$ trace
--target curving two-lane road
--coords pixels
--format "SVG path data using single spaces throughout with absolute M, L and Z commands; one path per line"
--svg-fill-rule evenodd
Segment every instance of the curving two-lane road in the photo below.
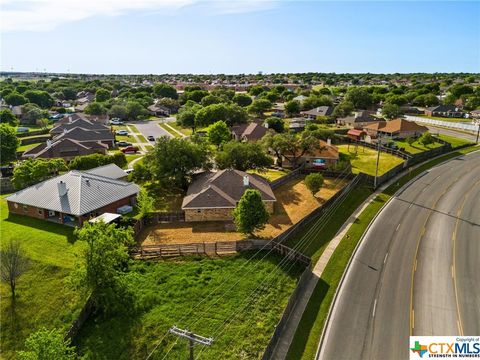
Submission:
M 369 228 L 352 262 L 341 287 L 322 341 L 319 356 L 321 360 L 358 359 L 409 359 L 409 335 L 480 335 L 480 151 L 450 161 L 432 169 L 414 181 L 388 203 Z

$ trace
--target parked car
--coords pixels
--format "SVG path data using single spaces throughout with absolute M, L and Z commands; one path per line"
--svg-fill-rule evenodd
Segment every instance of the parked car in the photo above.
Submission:
M 125 147 L 130 146 L 133 144 L 126 141 L 119 141 L 115 143 L 117 144 L 117 146 L 121 147 Z
M 135 146 L 128 146 L 120 150 L 124 153 L 134 153 L 138 152 L 139 148 Z
M 124 170 L 124 171 L 127 175 L 133 172 L 135 170 L 133 169 L 128 169 Z
M 22 133 L 29 132 L 30 129 L 26 127 L 18 127 L 17 129 L 17 133 Z
M 122 125 L 123 123 L 120 119 L 116 118 L 112 118 L 114 119 L 111 119 L 109 123 L 112 125 Z
M 148 138 L 147 139 L 150 141 L 155 141 L 155 137 L 151 135 L 146 137 Z
M 116 133 L 118 135 L 126 136 L 129 135 L 127 130 L 117 130 Z

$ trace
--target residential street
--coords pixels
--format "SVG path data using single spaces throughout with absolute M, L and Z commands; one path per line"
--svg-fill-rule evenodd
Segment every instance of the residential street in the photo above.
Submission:
M 477 258 L 480 253 L 480 202 L 480 151 L 448 162 L 430 170 L 407 187 L 384 208 L 367 232 L 357 252 L 341 287 L 327 327 L 319 359 L 408 359 L 408 335 L 471 335 L 480 333 L 480 297 L 478 293 L 480 286 L 480 263 Z
M 444 128 L 437 127 L 429 125 L 427 127 L 432 134 L 441 134 L 455 137 L 463 139 L 474 142 L 476 141 L 476 135 L 467 133 L 468 132 L 462 132 Z
M 155 137 L 156 138 L 164 136 L 171 137 L 173 137 L 170 133 L 165 130 L 158 125 L 161 121 L 159 120 L 155 120 L 151 121 L 141 121 L 131 122 L 131 124 L 134 124 L 138 130 L 146 138 L 151 135 Z

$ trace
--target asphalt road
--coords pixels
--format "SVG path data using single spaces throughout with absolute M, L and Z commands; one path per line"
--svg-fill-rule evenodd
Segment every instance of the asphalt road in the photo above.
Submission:
M 170 137 L 174 137 L 171 134 L 159 126 L 158 123 L 161 121 L 147 121 L 143 122 L 132 122 L 141 134 L 146 138 L 151 135 L 155 137 L 156 138 L 164 136 Z
M 476 141 L 476 135 L 465 132 L 461 132 L 449 129 L 443 128 L 427 125 L 424 124 L 429 130 L 432 134 L 436 134 L 439 133 L 445 135 L 451 136 L 463 139 L 474 142 Z
M 369 228 L 354 258 L 341 287 L 327 327 L 319 356 L 322 360 L 357 359 L 409 359 L 409 335 L 480 335 L 480 243 L 480 151 L 448 162 L 430 170 L 407 187 L 387 204 Z

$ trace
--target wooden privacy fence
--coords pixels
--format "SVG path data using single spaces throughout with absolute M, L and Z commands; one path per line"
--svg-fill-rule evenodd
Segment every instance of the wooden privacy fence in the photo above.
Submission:
M 251 239 L 252 240 L 229 241 L 210 242 L 179 244 L 169 244 L 147 245 L 140 246 L 132 255 L 135 259 L 154 259 L 185 256 L 208 255 L 225 255 L 243 251 L 256 250 L 270 250 L 283 256 L 305 264 L 310 264 L 310 258 L 295 250 L 273 240 Z

